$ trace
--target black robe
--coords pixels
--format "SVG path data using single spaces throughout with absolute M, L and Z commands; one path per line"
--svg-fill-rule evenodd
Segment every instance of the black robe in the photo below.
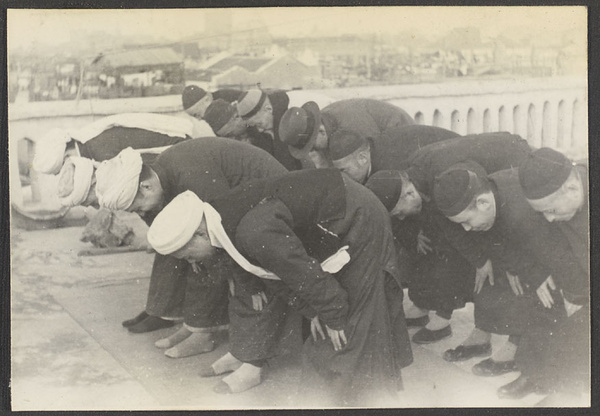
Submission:
M 308 319 L 318 315 L 322 324 L 345 332 L 349 342 L 342 351 L 335 352 L 329 340 L 307 340 L 304 347 L 305 362 L 304 369 L 305 378 L 319 374 L 309 384 L 332 391 L 341 404 L 358 403 L 380 394 L 394 396 L 401 385 L 400 368 L 413 361 L 402 308 L 402 292 L 399 285 L 395 251 L 387 211 L 372 193 L 334 169 L 318 169 L 291 173 L 278 178 L 249 183 L 213 201 L 213 205 L 221 215 L 224 227 L 236 247 L 251 262 L 275 273 L 282 281 L 262 280 L 269 302 L 262 312 L 253 311 L 249 296 L 251 292 L 243 291 L 243 283 L 236 284 L 235 295 L 230 304 L 230 350 L 233 355 L 245 362 L 272 357 L 281 331 L 281 323 L 289 305 L 296 306 Z M 339 244 L 349 246 L 350 262 L 334 276 L 320 269 L 317 259 L 309 254 L 304 246 L 311 242 L 301 240 L 304 231 L 316 226 L 321 227 L 340 238 Z
M 191 140 L 172 147 L 162 153 L 152 166 L 158 176 L 164 192 L 165 204 L 180 193 L 189 189 L 205 201 L 209 201 L 238 185 L 249 180 L 274 176 L 287 172 L 285 168 L 267 153 L 250 145 L 221 138 L 210 137 Z M 148 313 L 155 316 L 184 316 L 185 322 L 192 327 L 204 328 L 222 325 L 228 322 L 227 303 L 227 281 L 229 266 L 224 262 L 215 262 L 209 267 L 203 267 L 200 274 L 194 274 L 187 261 L 157 254 L 153 265 L 146 307 Z

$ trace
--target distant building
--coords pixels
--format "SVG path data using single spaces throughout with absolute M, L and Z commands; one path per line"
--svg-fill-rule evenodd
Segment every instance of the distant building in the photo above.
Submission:
M 283 55 L 276 57 L 255 57 L 234 55 L 214 61 L 204 69 L 204 75 L 201 80 L 205 81 L 211 85 L 213 89 L 232 87 L 243 89 L 254 88 L 258 83 L 263 88 L 298 89 L 317 88 L 321 86 L 321 69 L 317 66 L 307 66 L 295 58 L 289 55 Z
M 184 86 L 184 66 L 183 57 L 169 47 L 129 50 L 97 56 L 88 70 L 97 75 L 100 85 L 100 98 L 110 98 L 136 96 L 149 96 L 180 93 Z

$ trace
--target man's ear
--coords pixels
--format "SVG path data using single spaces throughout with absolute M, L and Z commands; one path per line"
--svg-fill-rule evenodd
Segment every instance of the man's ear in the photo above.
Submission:
M 361 151 L 360 151 L 358 155 L 358 159 L 363 165 L 370 162 L 370 149 L 365 149 Z

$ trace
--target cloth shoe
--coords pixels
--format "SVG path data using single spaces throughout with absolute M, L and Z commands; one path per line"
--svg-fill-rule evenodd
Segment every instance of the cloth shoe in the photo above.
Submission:
M 451 362 L 461 361 L 465 361 L 471 358 L 476 357 L 487 356 L 492 353 L 492 348 L 490 342 L 485 344 L 469 345 L 468 346 L 460 345 L 454 349 L 450 349 L 445 351 L 443 355 L 444 360 Z
M 485 376 L 490 377 L 502 375 L 514 371 L 518 371 L 516 364 L 514 360 L 508 361 L 494 361 L 491 357 L 476 364 L 472 367 L 472 371 L 475 375 L 480 376 Z
M 438 330 L 430 330 L 426 328 L 422 328 L 413 335 L 412 341 L 418 344 L 428 344 L 433 343 L 448 337 L 452 335 L 451 325 Z
M 166 320 L 159 317 L 152 316 L 148 316 L 148 317 L 134 325 L 128 327 L 128 330 L 133 333 L 144 333 L 154 331 L 159 329 L 168 328 L 174 326 L 177 322 L 170 320 Z
M 122 322 L 122 326 L 127 328 L 132 326 L 142 321 L 148 317 L 149 315 L 145 312 L 147 311 L 143 311 L 135 317 L 131 319 L 126 320 Z
M 512 382 L 500 387 L 497 391 L 498 396 L 503 399 L 520 399 L 532 393 L 545 393 L 537 385 L 530 381 L 528 377 L 521 374 L 517 379 Z
M 416 318 L 405 318 L 405 321 L 408 328 L 421 327 L 423 327 L 429 323 L 430 319 L 428 315 L 424 315 L 424 316 Z

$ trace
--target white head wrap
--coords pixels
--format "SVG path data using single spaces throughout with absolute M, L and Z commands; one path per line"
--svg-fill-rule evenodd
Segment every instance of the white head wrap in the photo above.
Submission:
M 205 216 L 208 234 L 212 246 L 225 249 L 231 258 L 245 270 L 261 278 L 279 280 L 276 275 L 260 267 L 253 265 L 239 253 L 227 235 L 222 225 L 219 213 L 208 203 L 203 202 L 196 194 L 188 190 L 175 197 L 155 218 L 147 234 L 148 243 L 159 253 L 165 255 L 171 254 L 185 246 L 192 238 Z
M 59 183 L 59 193 L 61 193 L 60 184 L 72 179 L 72 191 L 66 196 L 59 196 L 60 203 L 64 206 L 71 207 L 79 205 L 85 201 L 89 193 L 94 172 L 94 164 L 92 160 L 81 157 L 69 157 L 65 162 L 62 169 L 61 168 Z M 63 177 L 68 173 L 67 167 L 73 164 L 74 171 L 72 178 Z
M 180 194 L 171 201 L 155 218 L 147 234 L 148 243 L 159 253 L 165 255 L 171 254 L 184 246 L 189 242 L 200 225 L 204 214 L 204 204 L 196 194 L 189 190 Z
M 209 239 L 212 246 L 223 248 L 234 261 L 245 270 L 254 275 L 264 279 L 275 280 L 281 280 L 275 274 L 251 263 L 240 253 L 231 241 L 223 227 L 219 213 L 208 203 L 203 202 L 196 194 L 188 190 L 175 197 L 155 218 L 147 234 L 148 241 L 155 251 L 164 255 L 169 255 L 184 247 L 191 239 L 205 216 Z M 335 273 L 342 269 L 349 261 L 350 257 L 347 251 L 348 246 L 344 246 L 321 264 L 324 271 Z
M 140 153 L 136 151 L 133 148 L 129 147 L 120 152 L 117 156 L 112 159 L 102 162 L 96 172 L 96 192 L 100 207 L 105 207 L 112 210 L 125 210 L 130 207 L 137 193 L 139 185 L 139 178 L 142 167 L 142 159 Z
M 65 130 L 57 128 L 49 131 L 47 134 L 35 143 L 35 154 L 33 162 L 33 169 L 39 172 L 49 174 L 57 174 L 60 170 L 63 164 L 66 147 L 67 143 L 72 139 L 70 134 Z

